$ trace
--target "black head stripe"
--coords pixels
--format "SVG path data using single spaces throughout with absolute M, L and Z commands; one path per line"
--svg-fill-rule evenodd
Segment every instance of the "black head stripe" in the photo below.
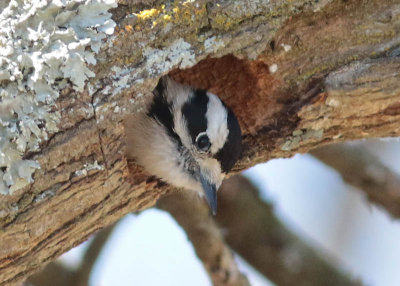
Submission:
M 207 129 L 207 120 L 206 115 L 207 111 L 207 107 L 209 99 L 206 90 L 193 90 L 194 93 L 190 100 L 182 106 L 182 114 L 186 120 L 188 127 L 188 131 L 194 143 L 197 136 L 200 132 L 205 132 Z
M 174 124 L 172 112 L 172 106 L 167 101 L 165 96 L 166 88 L 165 83 L 163 78 L 161 78 L 153 92 L 154 95 L 152 104 L 151 104 L 147 114 L 148 116 L 153 118 L 158 121 L 167 129 L 168 135 L 174 139 L 181 145 L 181 141 L 179 137 L 174 130 Z
M 228 111 L 227 124 L 229 132 L 227 140 L 222 148 L 218 152 L 216 155 L 216 159 L 220 162 L 222 171 L 225 173 L 229 172 L 240 157 L 242 153 L 242 139 L 240 126 L 233 112 L 228 108 L 227 109 Z

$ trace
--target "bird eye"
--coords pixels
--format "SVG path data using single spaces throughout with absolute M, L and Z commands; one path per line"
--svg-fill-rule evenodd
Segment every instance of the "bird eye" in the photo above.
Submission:
M 198 148 L 203 151 L 208 151 L 208 148 L 209 150 L 211 144 L 209 139 L 207 135 L 205 134 L 201 134 L 203 135 L 198 136 L 196 140 L 196 143 Z

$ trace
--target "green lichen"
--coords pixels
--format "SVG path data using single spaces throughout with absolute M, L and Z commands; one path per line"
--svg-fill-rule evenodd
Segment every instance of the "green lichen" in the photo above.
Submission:
M 181 1 L 175 0 L 172 4 L 167 6 L 164 4 L 152 8 L 139 11 L 134 13 L 137 17 L 137 22 L 135 26 L 135 30 L 139 31 L 143 29 L 153 29 L 158 26 L 165 27 L 169 24 L 174 24 L 174 26 L 183 26 L 187 27 L 196 26 L 201 26 L 207 19 L 207 10 L 205 4 L 200 5 L 197 3 L 186 1 Z
M 306 143 L 306 141 L 317 139 L 321 139 L 323 135 L 323 130 L 321 129 L 317 130 L 309 129 L 302 130 L 298 129 L 293 131 L 291 136 L 289 136 L 280 148 L 283 151 L 290 151 L 298 148 L 304 143 Z
M 219 15 L 217 15 L 212 19 L 213 23 L 212 27 L 218 30 L 227 31 L 228 31 L 235 28 L 237 26 L 246 18 L 241 19 L 239 18 L 232 18 L 226 15 L 222 14 Z

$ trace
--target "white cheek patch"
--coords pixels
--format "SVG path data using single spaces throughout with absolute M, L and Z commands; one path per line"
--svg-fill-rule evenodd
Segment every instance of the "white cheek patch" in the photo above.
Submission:
M 210 150 L 212 154 L 216 154 L 224 145 L 227 139 L 229 132 L 227 125 L 227 111 L 223 104 L 217 96 L 213 94 L 208 92 L 209 99 L 206 116 L 207 120 L 207 134 L 210 140 L 212 145 Z
M 222 183 L 223 179 L 224 179 L 224 175 L 221 171 L 221 168 L 219 163 L 216 159 L 212 158 L 207 158 L 203 160 L 199 160 L 199 163 L 202 174 L 207 178 L 209 182 L 215 184 L 217 188 L 218 189 Z

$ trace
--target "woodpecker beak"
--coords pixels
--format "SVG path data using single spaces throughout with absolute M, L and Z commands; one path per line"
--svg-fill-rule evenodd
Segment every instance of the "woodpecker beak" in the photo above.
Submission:
M 205 193 L 207 201 L 211 210 L 213 215 L 216 215 L 217 207 L 217 189 L 215 184 L 210 183 L 207 179 L 207 178 L 202 175 L 200 175 L 200 179 L 202 186 L 203 189 Z

